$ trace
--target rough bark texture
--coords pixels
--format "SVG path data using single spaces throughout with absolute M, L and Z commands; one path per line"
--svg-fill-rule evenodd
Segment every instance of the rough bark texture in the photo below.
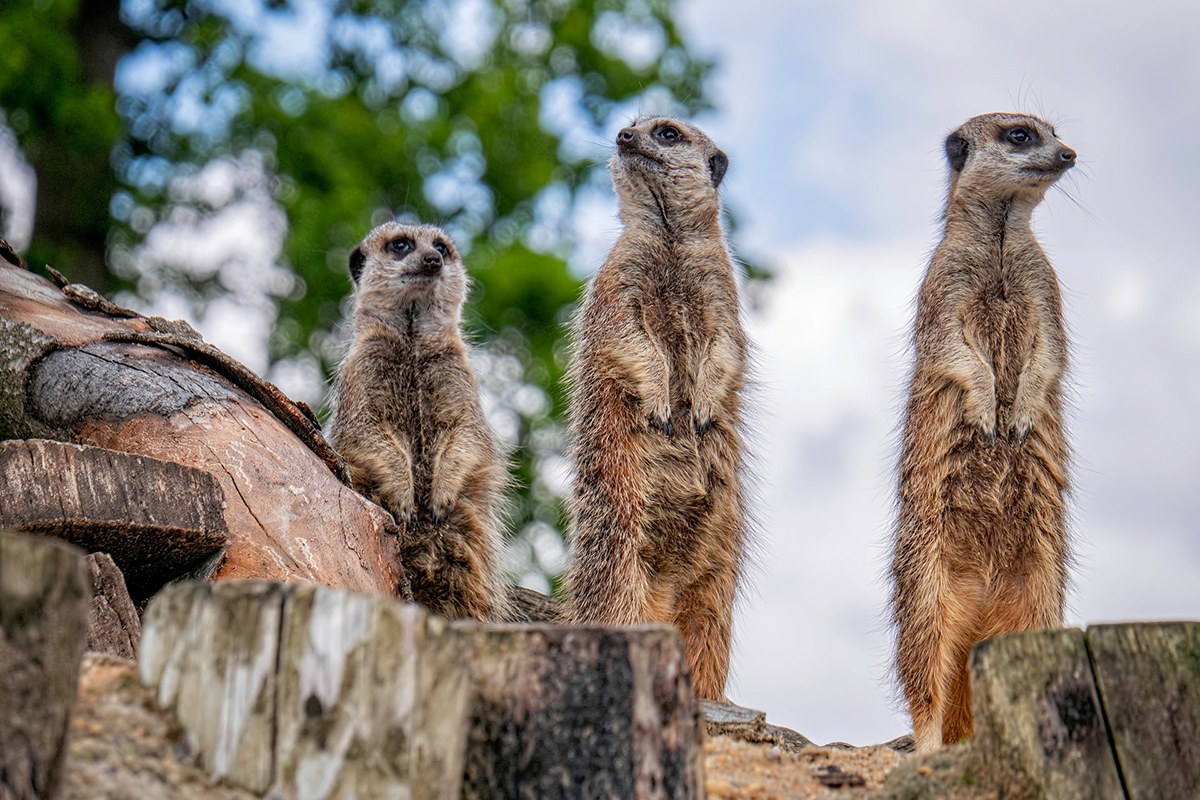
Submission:
M 211 472 L 225 495 L 228 544 L 212 577 L 304 580 L 368 593 L 403 594 L 404 582 L 392 521 L 384 511 L 343 485 L 327 465 L 284 424 L 237 384 L 170 348 L 106 340 L 106 334 L 161 333 L 162 324 L 145 318 L 117 318 L 73 304 L 51 283 L 6 262 L 0 262 L 0 439 L 43 438 L 87 444 L 162 459 Z
M 225 500 L 217 480 L 209 472 L 165 461 L 99 448 L 37 439 L 0 442 L 0 527 L 62 538 L 90 552 L 107 552 L 125 575 L 134 597 L 145 598 L 173 578 L 192 570 L 223 547 L 227 534 L 223 513 Z
M 1200 796 L 1200 623 L 1141 623 L 1135 624 L 1091 626 L 1086 634 L 1105 712 L 1129 800 L 1194 800 Z
M 94 553 L 87 558 L 93 593 L 89 611 L 87 645 L 88 650 L 130 660 L 137 658 L 141 635 L 141 625 L 137 610 L 127 590 L 123 575 L 109 556 L 103 553 Z
M 546 800 L 581 798 L 636 800 L 703 797 L 703 737 L 698 704 L 693 700 L 678 631 L 664 626 L 613 628 L 537 625 L 489 626 L 455 623 L 454 628 L 470 642 L 468 659 L 474 672 L 463 796 L 469 800 L 535 797 Z
M 60 779 L 68 723 L 75 698 L 81 660 L 84 653 L 88 603 L 91 595 L 82 553 L 55 541 L 0 532 L 0 735 L 0 800 L 43 800 L 54 796 Z
M 976 732 L 971 743 L 972 763 L 978 767 L 979 778 L 1004 789 L 1004 798 L 1044 798 L 1055 800 L 1122 800 L 1124 796 L 1086 646 L 1085 634 L 1078 628 L 1007 634 L 980 643 L 972 650 L 970 671 Z
M 155 598 L 146 613 L 140 670 L 143 683 L 156 688 L 159 703 L 175 712 L 202 767 L 212 779 L 283 798 L 410 797 L 416 800 L 454 800 L 461 781 L 468 674 L 455 637 L 448 634 L 446 623 L 415 606 L 310 585 L 240 582 L 172 584 Z

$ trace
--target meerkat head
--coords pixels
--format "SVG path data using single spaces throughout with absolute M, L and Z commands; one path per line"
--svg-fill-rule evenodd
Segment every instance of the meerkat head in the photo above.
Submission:
M 468 282 L 464 267 L 450 237 L 440 228 L 430 225 L 408 225 L 387 221 L 373 229 L 349 255 L 349 272 L 354 283 L 358 313 L 368 313 L 384 319 L 401 311 L 414 311 L 448 324 L 458 324 L 466 295 Z
M 946 138 L 945 149 L 951 172 L 951 198 L 958 187 L 969 185 L 973 191 L 990 196 L 1014 197 L 1022 194 L 1038 200 L 1058 178 L 1076 163 L 1076 152 L 1061 142 L 1050 124 L 1036 117 L 1020 114 L 994 113 L 973 117 Z
M 688 123 L 665 117 L 648 117 L 638 119 L 617 133 L 615 152 L 610 162 L 610 169 L 619 198 L 624 202 L 642 202 L 649 205 L 689 208 L 699 205 L 709 205 L 717 199 L 717 192 L 728 166 L 728 158 L 702 130 Z

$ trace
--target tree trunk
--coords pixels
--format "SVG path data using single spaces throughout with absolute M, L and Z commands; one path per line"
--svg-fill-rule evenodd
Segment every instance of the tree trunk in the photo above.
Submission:
M 302 580 L 369 593 L 403 594 L 406 586 L 390 515 L 343 484 L 330 468 L 331 451 L 297 406 L 243 368 L 225 369 L 202 342 L 164 333 L 177 327 L 158 318 L 119 317 L 79 306 L 89 298 L 84 287 L 67 286 L 61 291 L 34 274 L 0 261 L 0 439 L 39 438 L 80 443 L 167 461 L 211 473 L 223 494 L 227 544 L 213 567 L 212 577 Z M 154 345 L 113 340 L 141 336 Z M 134 571 L 116 559 L 133 585 Z M 97 298 L 90 306 L 104 309 L 112 306 Z M 206 367 L 186 355 L 196 352 Z
M 75 701 L 80 665 L 85 646 L 88 603 L 91 595 L 82 555 L 77 550 L 54 541 L 0 532 L 0 688 L 0 800 L 44 800 L 53 797 L 59 783 L 69 719 Z

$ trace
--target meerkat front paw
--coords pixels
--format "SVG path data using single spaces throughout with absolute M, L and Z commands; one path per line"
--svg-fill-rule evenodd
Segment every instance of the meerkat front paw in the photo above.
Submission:
M 431 519 L 435 527 L 440 527 L 446 523 L 450 516 L 455 504 L 455 497 L 448 493 L 435 491 L 431 495 L 430 503 Z
M 1035 423 L 1035 417 L 1033 412 L 1022 404 L 1014 405 L 1013 412 L 1008 427 L 1009 433 L 1013 441 L 1019 444 L 1025 442 L 1031 433 Z
M 380 495 L 380 504 L 386 508 L 393 516 L 398 524 L 402 525 L 407 529 L 413 528 L 416 523 L 416 512 L 415 501 L 412 490 L 404 492 L 394 492 Z
M 997 438 L 997 421 L 995 408 L 982 408 L 966 415 L 967 422 L 977 428 L 984 442 L 990 444 L 995 442 Z
M 646 412 L 649 429 L 660 431 L 669 438 L 674 434 L 671 421 L 671 412 L 669 403 L 663 401 L 656 403 L 643 402 L 643 408 Z
M 697 404 L 693 403 L 691 418 L 693 429 L 697 436 L 702 439 L 711 431 L 714 425 L 715 410 L 705 404 Z

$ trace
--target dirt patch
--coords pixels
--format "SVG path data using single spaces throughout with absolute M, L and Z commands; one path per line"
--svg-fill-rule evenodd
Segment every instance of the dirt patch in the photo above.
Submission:
M 706 744 L 706 795 L 714 800 L 776 800 L 841 798 L 845 800 L 870 797 L 872 791 L 882 789 L 886 776 L 910 757 L 883 745 L 845 750 L 809 747 L 797 753 L 789 753 L 774 745 L 749 743 L 721 736 L 709 738 Z

